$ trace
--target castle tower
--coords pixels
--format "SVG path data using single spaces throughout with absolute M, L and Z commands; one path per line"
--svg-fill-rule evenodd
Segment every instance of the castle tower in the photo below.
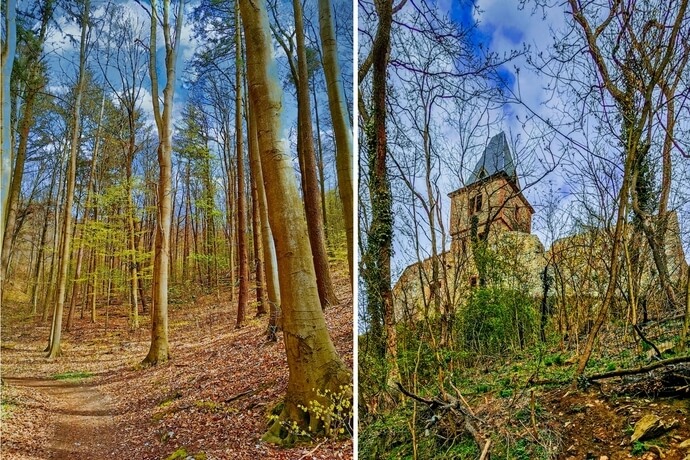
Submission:
M 531 222 L 534 210 L 521 191 L 514 161 L 504 131 L 491 138 L 465 186 L 449 194 L 451 201 L 451 212 L 450 231 L 453 242 L 453 250 L 464 252 L 469 240 L 473 235 L 480 239 L 486 239 L 495 234 L 508 231 L 526 233 L 531 233 Z

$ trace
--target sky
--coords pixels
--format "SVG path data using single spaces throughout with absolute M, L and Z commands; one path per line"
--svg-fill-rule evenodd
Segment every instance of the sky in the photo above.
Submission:
M 45 51 L 50 70 L 50 79 L 49 90 L 55 94 L 65 95 L 76 78 L 80 31 L 79 25 L 59 9 L 54 16 L 56 23 L 52 28 L 45 47 Z M 199 4 L 198 0 L 187 0 L 185 6 L 185 16 L 179 41 L 179 55 L 176 68 L 177 76 L 174 95 L 173 116 L 173 124 L 180 124 L 182 112 L 191 92 L 190 80 L 194 78 L 189 65 L 195 51 L 200 44 L 200 40 L 195 34 L 193 23 L 187 15 Z M 291 88 L 285 88 L 284 93 L 282 119 L 283 136 L 292 154 L 297 169 L 296 153 L 293 148 L 296 144 L 296 132 L 297 106 Z M 131 0 L 113 0 L 144 26 L 144 40 L 148 45 L 148 32 L 149 16 L 142 6 Z M 139 106 L 149 126 L 155 126 L 153 118 L 152 98 L 147 68 L 146 76 L 139 100 Z M 321 120 L 322 138 L 330 136 L 330 122 L 326 94 L 324 90 L 316 95 Z M 159 78 L 159 89 L 161 93 L 165 84 L 164 47 L 163 37 L 159 27 L 157 66 Z M 285 54 L 281 47 L 274 41 L 274 54 L 278 62 L 279 78 L 283 80 L 287 71 L 285 64 Z M 92 17 L 102 17 L 108 0 L 92 0 L 93 13 Z M 339 51 L 347 62 L 340 64 L 352 75 L 352 51 L 341 47 Z M 283 0 L 281 7 L 285 14 L 285 26 L 289 28 L 292 21 L 292 7 L 289 1 Z M 318 32 L 318 21 L 316 17 L 316 8 L 308 6 L 304 10 L 305 18 L 311 18 Z M 328 188 L 335 187 L 335 171 L 326 170 Z M 343 21 L 342 17 L 347 11 L 340 0 L 336 21 Z M 19 9 L 24 10 L 36 0 L 19 0 Z M 345 88 L 349 100 L 353 100 L 350 85 Z M 92 67 L 98 69 L 95 59 L 91 59 Z M 142 0 L 143 5 L 147 5 L 148 1 Z M 93 33 L 98 33 L 99 25 Z
M 524 104 L 505 104 L 494 108 L 483 115 L 486 119 L 499 120 L 483 135 L 485 140 L 466 152 L 466 162 L 463 166 L 464 177 L 458 178 L 456 172 L 443 171 L 438 179 L 444 214 L 448 219 L 450 202 L 446 194 L 461 186 L 473 168 L 489 138 L 503 129 L 518 149 L 518 172 L 521 184 L 535 183 L 523 192 L 536 211 L 533 221 L 533 231 L 548 248 L 552 238 L 545 227 L 545 210 L 551 197 L 559 202 L 559 237 L 570 233 L 572 226 L 566 210 L 575 200 L 570 176 L 579 166 L 576 160 L 566 160 L 558 154 L 567 140 L 552 134 L 550 139 L 538 139 L 544 128 L 526 121 L 530 115 L 527 107 L 545 119 L 556 120 L 561 115 L 554 108 L 570 107 L 548 88 L 554 88 L 551 78 L 535 72 L 527 61 L 527 55 L 523 55 L 502 66 L 498 73 L 506 86 L 519 95 Z M 487 50 L 501 55 L 527 47 L 531 56 L 548 51 L 554 40 L 568 25 L 564 4 L 555 3 L 551 8 L 536 8 L 534 2 L 517 0 L 416 0 L 432 5 L 464 26 L 478 25 L 471 35 L 471 43 L 478 55 Z M 409 263 L 417 261 L 409 246 L 411 237 L 397 233 L 395 240 L 393 266 L 395 279 Z M 458 132 L 453 126 L 447 126 L 443 133 L 444 142 L 461 145 Z M 687 259 L 690 259 L 690 228 L 681 222 Z M 690 216 L 690 205 L 680 203 L 681 215 Z M 522 155 L 529 158 L 527 166 L 520 161 Z M 413 7 L 409 1 L 402 12 Z M 677 162 L 675 167 L 682 168 L 684 163 Z M 553 168 L 542 179 L 541 174 Z M 418 190 L 424 190 L 421 181 Z M 450 228 L 447 219 L 445 225 Z

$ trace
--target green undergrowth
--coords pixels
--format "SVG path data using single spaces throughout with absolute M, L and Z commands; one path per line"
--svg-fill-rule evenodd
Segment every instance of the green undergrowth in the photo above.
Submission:
M 444 418 L 431 428 L 426 428 L 432 413 L 417 404 L 416 414 L 412 403 L 403 403 L 387 414 L 374 417 L 360 429 L 359 446 L 359 458 L 363 460 L 376 459 L 388 460 L 401 459 L 423 458 L 467 460 L 474 460 L 479 457 L 481 450 L 473 438 L 462 428 L 462 424 L 448 417 Z M 556 435 L 545 429 L 540 429 L 538 440 L 524 431 L 525 423 L 529 423 L 529 415 L 517 413 L 515 423 L 510 426 L 502 425 L 500 432 L 491 433 L 491 458 L 502 460 L 549 460 L 555 458 L 554 446 L 557 444 Z
M 0 401 L 0 420 L 5 420 L 11 417 L 12 413 L 16 406 L 13 399 L 3 395 Z
M 491 436 L 491 459 L 546 460 L 555 459 L 563 448 L 560 434 L 552 429 L 556 415 L 548 412 L 540 403 L 540 396 L 554 388 L 561 388 L 573 381 L 579 357 L 576 350 L 565 347 L 552 337 L 544 344 L 535 341 L 522 349 L 508 347 L 500 353 L 480 353 L 463 349 L 456 344 L 443 348 L 436 346 L 419 330 L 399 330 L 398 364 L 403 386 L 424 399 L 441 398 L 445 394 L 457 399 L 459 393 L 487 424 L 480 428 L 481 434 Z M 464 427 L 461 415 L 447 416 L 430 427 L 429 422 L 434 415 L 425 405 L 400 394 L 396 396 L 386 385 L 387 363 L 367 350 L 367 336 L 360 336 L 360 459 L 434 458 L 439 459 L 475 459 L 479 457 L 479 447 Z M 648 349 L 641 344 L 638 348 L 597 346 L 584 374 L 589 375 L 650 364 Z M 650 449 L 648 444 L 640 443 L 630 447 L 632 454 L 639 455 Z M 674 350 L 666 350 L 661 357 L 673 357 Z M 572 413 L 584 410 L 575 406 Z M 676 337 L 665 339 L 673 342 Z
M 194 454 L 189 454 L 184 447 L 181 447 L 164 459 L 166 460 L 186 460 L 190 458 L 197 460 L 205 460 L 209 457 L 203 452 L 201 452 Z
M 299 404 L 297 406 L 307 418 L 299 422 L 284 417 L 285 402 L 280 402 L 268 413 L 269 427 L 268 431 L 262 436 L 262 440 L 269 443 L 287 447 L 302 443 L 312 443 L 320 439 L 345 439 L 353 437 L 353 421 L 354 411 L 352 403 L 353 385 L 341 385 L 337 391 L 314 389 L 319 400 L 308 401 L 307 406 Z M 308 424 L 303 423 L 308 419 Z
M 93 373 L 86 371 L 68 371 L 61 373 L 55 374 L 51 377 L 56 380 L 80 380 L 89 378 L 93 376 Z

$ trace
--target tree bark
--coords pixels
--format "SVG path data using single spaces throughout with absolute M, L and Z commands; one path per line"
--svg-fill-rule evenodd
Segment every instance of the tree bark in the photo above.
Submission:
M 314 106 L 316 129 L 317 148 L 318 154 L 317 162 L 320 197 L 321 208 L 323 219 L 323 225 L 326 244 L 329 239 L 328 226 L 328 219 L 326 203 L 326 190 L 323 151 L 321 137 L 320 121 L 319 116 L 318 105 L 316 95 L 316 87 L 315 84 L 312 88 L 312 94 Z
M 79 151 L 81 128 L 81 105 L 85 82 L 85 73 L 87 38 L 87 33 L 90 21 L 90 0 L 85 0 L 81 18 L 81 30 L 79 64 L 79 71 L 77 85 L 75 91 L 75 102 L 72 119 L 72 135 L 71 139 L 69 164 L 67 176 L 67 184 L 62 229 L 62 245 L 58 278 L 58 292 L 57 301 L 52 328 L 51 339 L 47 357 L 52 358 L 58 357 L 61 353 L 60 345 L 62 329 L 62 321 L 71 256 L 72 224 L 73 224 L 72 211 L 76 178 L 77 155 Z
M 19 142 L 15 157 L 5 217 L 4 236 L 1 243 L 0 280 L 4 280 L 7 275 L 11 249 L 17 224 L 17 216 L 19 205 L 19 199 L 27 151 L 29 132 L 34 122 L 34 105 L 38 94 L 48 81 L 41 75 L 43 71 L 40 61 L 49 23 L 52 17 L 53 5 L 51 0 L 47 0 L 43 6 L 41 13 L 41 23 L 36 42 L 28 46 L 26 62 L 27 71 L 26 82 L 26 97 L 19 126 Z
M 237 228 L 239 275 L 239 286 L 236 328 L 243 327 L 248 300 L 249 272 L 247 246 L 247 228 L 246 197 L 242 132 L 242 117 L 243 113 L 242 94 L 242 40 L 241 40 L 239 3 L 235 4 L 235 25 L 236 69 L 235 80 L 236 86 L 235 117 L 237 176 Z
M 256 291 L 257 309 L 257 317 L 263 316 L 267 313 L 266 304 L 266 298 L 264 284 L 264 267 L 262 249 L 261 229 L 259 219 L 258 189 L 255 176 L 250 173 L 250 178 L 252 194 L 252 224 L 253 246 Z
M 153 95 L 153 111 L 159 135 L 159 145 L 157 151 L 159 170 L 157 220 L 155 239 L 154 264 L 152 287 L 152 329 L 150 349 L 142 364 L 154 365 L 167 361 L 169 357 L 168 328 L 168 284 L 170 257 L 170 241 L 172 206 L 172 120 L 173 100 L 176 77 L 177 47 L 179 43 L 183 18 L 183 0 L 179 0 L 176 17 L 175 34 L 176 42 L 173 46 L 170 31 L 170 0 L 163 0 L 163 29 L 166 53 L 165 52 L 166 85 L 163 91 L 163 111 L 161 115 L 158 99 L 158 77 L 156 67 L 156 55 L 157 43 L 156 34 L 158 22 L 157 1 L 151 0 L 151 25 L 149 73 L 151 80 L 151 91 Z
M 7 218 L 7 209 L 12 165 L 11 120 L 11 107 L 10 84 L 13 65 L 15 57 L 16 43 L 16 0 L 6 0 L 4 14 L 6 36 L 0 47 L 0 74 L 2 78 L 0 85 L 0 99 L 2 107 L 0 113 L 0 140 L 2 148 L 0 152 L 0 249 L 4 246 L 4 236 Z M 4 278 L 4 273 L 0 268 L 0 300 L 2 297 Z
M 392 210 L 392 197 L 387 167 L 387 137 L 386 124 L 387 68 L 389 55 L 392 20 L 392 0 L 376 0 L 375 4 L 379 20 L 372 48 L 372 113 L 367 133 L 368 140 L 369 190 L 372 209 L 372 217 L 367 241 L 366 258 L 367 301 L 373 305 L 369 308 L 379 309 L 385 336 L 384 353 L 388 366 L 387 387 L 395 389 L 395 382 L 399 380 L 399 372 L 397 362 L 397 334 L 393 306 L 391 284 L 391 257 L 393 217 Z
M 321 395 L 326 389 L 339 393 L 351 391 L 341 385 L 350 385 L 352 376 L 339 357 L 330 339 L 320 304 L 304 213 L 296 184 L 290 156 L 284 150 L 284 145 L 280 138 L 280 121 L 282 90 L 276 80 L 270 29 L 264 0 L 240 0 L 245 36 L 253 38 L 247 41 L 247 66 L 251 107 L 255 110 L 262 171 L 265 179 L 269 221 L 274 234 L 277 257 L 281 299 L 283 308 L 283 326 L 289 373 L 287 392 L 281 415 L 264 437 L 267 441 L 280 443 L 286 433 L 282 432 L 280 420 L 293 420 L 302 428 L 310 427 L 313 434 L 323 426 L 316 415 L 302 410 L 299 406 L 308 407 L 311 400 L 326 403 Z
M 269 221 L 264 182 L 259 153 L 255 110 L 250 103 L 249 112 L 250 167 L 257 187 L 257 199 L 261 228 L 261 245 L 265 270 L 267 294 L 269 305 L 269 317 L 268 338 L 272 341 L 278 340 L 276 334 L 279 328 L 280 316 L 280 296 L 277 264 L 274 241 Z
M 353 151 L 352 130 L 345 100 L 341 74 L 338 59 L 337 43 L 332 13 L 331 0 L 318 0 L 321 42 L 323 53 L 323 65 L 326 82 L 329 105 L 335 137 L 336 147 L 336 166 L 340 198 L 342 202 L 347 241 L 348 263 L 351 284 L 354 284 L 353 256 L 354 248 L 354 210 L 353 197 L 354 193 L 353 166 Z
M 82 235 L 89 222 L 89 209 L 91 202 L 92 189 L 95 176 L 96 162 L 97 162 L 100 139 L 101 124 L 103 117 L 105 105 L 105 91 L 102 97 L 99 118 L 97 125 L 91 162 L 88 182 L 82 220 Z M 80 282 L 84 250 L 84 239 L 83 236 L 79 240 L 75 273 L 66 327 L 69 332 L 72 325 L 73 316 Z M 86 298 L 84 298 L 82 303 L 86 303 Z
M 316 162 L 314 149 L 309 88 L 308 68 L 301 1 L 293 0 L 293 6 L 295 18 L 295 29 L 297 40 L 297 58 L 298 76 L 297 87 L 298 109 L 298 153 L 300 160 L 303 188 L 303 196 L 307 220 L 308 231 L 317 279 L 318 290 L 322 308 L 339 303 L 335 294 L 330 274 L 330 268 L 326 250 L 323 217 L 320 204 Z

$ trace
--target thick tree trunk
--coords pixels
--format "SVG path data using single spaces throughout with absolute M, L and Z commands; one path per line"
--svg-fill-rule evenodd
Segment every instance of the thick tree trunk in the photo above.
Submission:
M 316 273 L 318 289 L 322 308 L 339 303 L 334 291 L 330 274 L 330 267 L 326 250 L 323 217 L 320 204 L 316 162 L 314 150 L 309 88 L 308 70 L 301 0 L 293 0 L 293 6 L 295 18 L 295 29 L 297 40 L 297 54 L 298 78 L 297 87 L 298 109 L 298 153 L 300 160 L 303 188 L 303 196 L 307 220 L 308 233 L 313 256 L 313 261 Z
M 353 258 L 354 246 L 354 206 L 353 201 L 354 191 L 353 168 L 353 151 L 352 130 L 347 108 L 338 58 L 337 43 L 333 18 L 331 0 L 318 0 L 321 42 L 323 53 L 323 65 L 327 88 L 328 98 L 336 144 L 336 167 L 338 179 L 339 193 L 343 206 L 344 220 L 347 239 L 348 262 L 351 285 L 354 283 Z
M 235 34 L 236 64 L 235 84 L 236 91 L 235 108 L 235 117 L 237 176 L 237 234 L 239 262 L 239 286 L 236 328 L 243 327 L 248 300 L 249 273 L 247 247 L 247 223 L 245 182 L 242 131 L 242 89 L 243 85 L 242 78 L 242 42 L 241 38 L 239 4 L 235 4 L 235 21 L 236 27 Z
M 247 41 L 247 65 L 251 108 L 255 110 L 262 171 L 270 180 L 265 181 L 269 218 L 275 241 L 282 304 L 285 345 L 290 376 L 281 420 L 293 420 L 302 428 L 310 427 L 313 433 L 319 431 L 322 422 L 315 415 L 304 411 L 300 406 L 309 407 L 309 403 L 315 401 L 326 403 L 322 395 L 325 390 L 342 394 L 342 386 L 351 384 L 351 374 L 340 359 L 330 339 L 320 304 L 304 214 L 296 184 L 290 156 L 284 150 L 284 145 L 280 138 L 280 120 L 282 92 L 279 83 L 275 79 L 275 62 L 272 57 L 271 34 L 264 0 L 240 0 L 245 36 L 253 38 Z M 278 419 L 264 438 L 271 442 L 279 442 L 287 435 Z

